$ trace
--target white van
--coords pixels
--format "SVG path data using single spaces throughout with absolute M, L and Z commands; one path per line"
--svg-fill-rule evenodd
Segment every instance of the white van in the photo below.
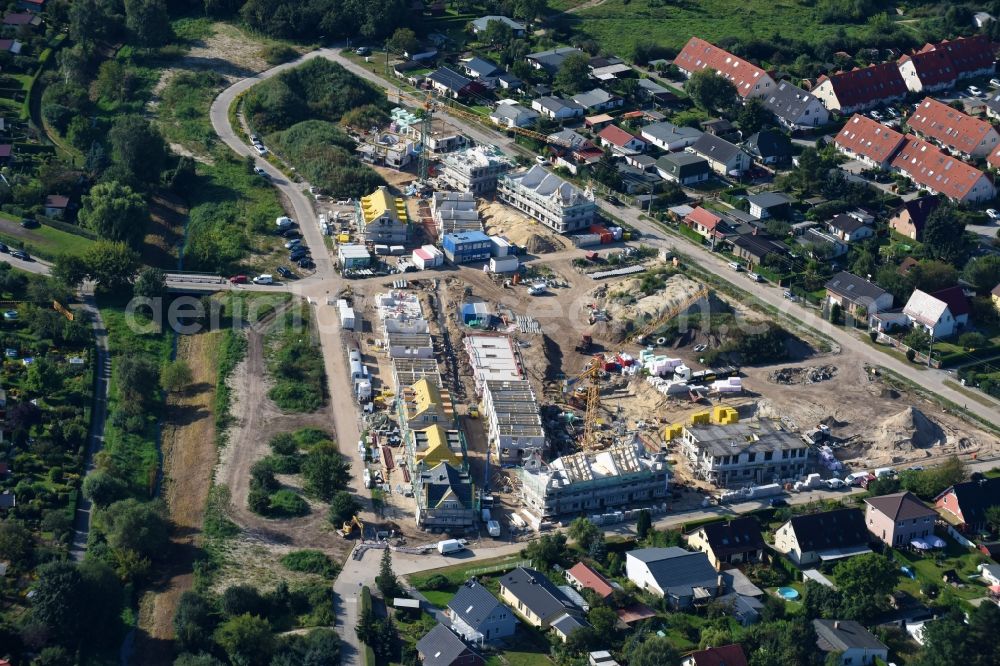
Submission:
M 462 540 L 452 539 L 448 539 L 437 542 L 437 549 L 440 554 L 445 555 L 465 550 L 466 547 Z
M 276 227 L 283 230 L 289 228 L 295 223 L 292 219 L 286 216 L 283 216 L 276 218 Z
M 253 278 L 253 283 L 260 285 L 269 285 L 274 283 L 272 274 L 262 274 Z
M 728 265 L 731 269 L 737 272 L 741 272 L 742 268 L 741 264 L 737 262 L 729 262 Z

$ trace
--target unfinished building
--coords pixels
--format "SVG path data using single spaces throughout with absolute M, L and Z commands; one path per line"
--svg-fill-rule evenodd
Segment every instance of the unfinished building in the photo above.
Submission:
M 658 501 L 667 496 L 670 474 L 669 467 L 662 457 L 640 457 L 636 443 L 621 443 L 603 451 L 587 453 L 583 452 L 561 457 L 547 464 L 529 465 L 519 470 L 521 485 L 521 498 L 526 509 L 542 521 L 551 520 L 564 515 L 578 515 L 583 512 L 598 513 L 617 507 L 634 508 L 638 503 Z
M 429 331 L 428 323 L 423 319 L 404 320 L 387 318 L 383 321 L 384 345 L 391 359 L 403 358 L 434 359 L 433 341 Z
M 514 163 L 495 146 L 475 146 L 470 148 L 447 155 L 442 160 L 441 178 L 450 186 L 459 192 L 479 195 L 496 190 L 498 177 L 513 168 Z
M 439 236 L 467 231 L 482 231 L 482 226 L 474 197 L 471 193 L 453 192 L 434 192 L 431 201 L 431 211 Z
M 500 464 L 518 464 L 535 454 L 543 454 L 546 449 L 546 438 L 539 411 L 539 405 L 528 381 L 524 380 L 505 381 L 486 380 L 482 392 L 482 412 L 486 421 L 490 461 Z
M 402 387 L 411 386 L 422 379 L 426 379 L 436 386 L 442 386 L 442 382 L 436 359 L 406 358 L 392 358 L 393 386 L 398 390 Z
M 596 206 L 593 195 L 590 191 L 581 190 L 571 183 L 547 171 L 538 164 L 527 170 L 503 175 L 498 181 L 497 198 L 559 233 L 567 233 L 588 228 L 593 221 L 596 213 Z
M 797 435 L 786 430 L 776 421 L 763 420 L 754 422 L 742 422 L 723 425 L 707 423 L 682 426 L 679 439 L 681 453 L 688 462 L 694 476 L 720 487 L 744 486 L 796 480 L 806 473 L 810 465 L 809 445 Z
M 505 335 L 475 334 L 464 337 L 464 345 L 469 358 L 477 394 L 481 394 L 486 381 L 512 381 L 524 379 L 523 365 L 510 337 Z
M 420 464 L 414 479 L 414 491 L 417 507 L 416 514 L 417 524 L 424 529 L 463 531 L 472 526 L 478 517 L 479 505 L 474 486 L 467 470 L 457 468 L 447 462 L 442 462 L 432 467 Z

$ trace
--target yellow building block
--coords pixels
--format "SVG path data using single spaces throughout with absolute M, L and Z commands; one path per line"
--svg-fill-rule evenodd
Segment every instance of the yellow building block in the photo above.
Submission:
M 739 419 L 738 413 L 734 408 L 727 406 L 716 406 L 713 410 L 713 421 L 718 424 L 723 425 L 738 423 Z
M 672 424 L 665 427 L 663 433 L 663 437 L 664 441 L 670 441 L 681 436 L 683 427 L 683 424 L 678 423 L 676 424 Z
M 710 424 L 711 420 L 711 411 L 705 411 L 703 412 L 699 412 L 691 415 L 691 425 L 705 425 Z

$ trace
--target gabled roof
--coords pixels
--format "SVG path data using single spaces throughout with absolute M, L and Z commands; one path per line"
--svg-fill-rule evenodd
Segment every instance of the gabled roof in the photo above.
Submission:
M 923 87 L 927 87 L 945 84 L 950 84 L 956 80 L 957 73 L 947 51 L 941 50 L 930 50 L 902 56 L 898 61 L 899 65 L 912 61 L 914 69 Z
M 867 306 L 888 293 L 876 285 L 864 279 L 846 271 L 841 271 L 831 278 L 825 285 L 826 290 L 840 296 L 849 302 L 861 304 Z
M 895 62 L 886 62 L 852 70 L 821 76 L 817 81 L 817 86 L 829 81 L 841 107 L 851 107 L 875 103 L 889 98 L 906 96 L 908 90 Z
M 584 108 L 591 108 L 599 105 L 608 103 L 615 99 L 616 96 L 600 88 L 596 88 L 589 91 L 577 94 L 572 97 L 572 100 Z
M 918 498 L 908 491 L 904 491 L 882 496 L 868 498 L 864 501 L 873 508 L 894 521 L 905 520 L 936 516 L 936 512 L 921 502 Z
M 789 521 L 801 551 L 819 551 L 868 544 L 868 534 L 863 514 L 859 509 L 847 508 L 830 511 L 796 516 Z
M 525 58 L 537 62 L 539 66 L 551 73 L 553 73 L 558 70 L 562 63 L 569 55 L 578 54 L 583 54 L 583 51 L 574 47 L 561 47 L 553 49 L 529 54 Z
M 941 200 L 938 196 L 932 195 L 928 195 L 905 202 L 898 208 L 894 211 L 893 216 L 899 215 L 904 209 L 909 215 L 912 223 L 919 234 L 922 230 L 928 217 L 939 204 Z
M 731 143 L 712 134 L 705 133 L 689 147 L 691 151 L 713 160 L 723 163 L 726 163 L 735 158 L 741 151 L 739 147 Z
M 828 225 L 836 229 L 845 233 L 852 233 L 868 225 L 862 220 L 854 216 L 846 214 L 839 214 L 828 220 Z
M 32 25 L 37 25 L 40 21 L 38 16 L 29 12 L 9 12 L 3 16 L 3 24 L 11 26 Z
M 941 319 L 948 307 L 947 303 L 917 288 L 911 295 L 903 309 L 904 314 L 925 326 L 935 326 Z
M 579 619 L 575 616 L 568 613 L 565 613 L 551 623 L 551 627 L 563 635 L 567 637 L 578 630 L 589 626 L 586 621 Z
M 458 592 L 447 605 L 454 614 L 469 626 L 478 631 L 482 623 L 488 619 L 497 608 L 503 605 L 485 587 L 473 580 L 465 582 Z
M 379 186 L 377 190 L 370 195 L 363 197 L 360 202 L 363 219 L 366 225 L 385 215 L 394 221 L 407 222 L 408 216 L 403 199 L 390 194 L 386 186 Z
M 972 154 L 993 129 L 992 125 L 985 121 L 968 115 L 927 96 L 919 105 L 907 121 L 911 129 L 963 154 Z
M 614 589 L 604 576 L 581 561 L 577 563 L 566 572 L 579 582 L 582 586 L 595 592 L 602 598 L 610 596 L 614 591 Z
M 844 652 L 851 649 L 876 650 L 888 650 L 887 646 L 882 643 L 872 634 L 856 621 L 846 620 L 829 620 L 817 619 L 812 621 L 818 637 L 817 644 L 824 652 Z
M 487 15 L 472 21 L 473 26 L 479 31 L 486 30 L 490 21 L 497 21 L 506 24 L 513 30 L 519 31 L 523 31 L 526 29 L 524 24 L 505 16 L 493 15 Z
M 456 501 L 466 508 L 471 507 L 472 487 L 468 476 L 446 462 L 442 462 L 431 469 L 421 473 L 420 481 L 423 485 L 421 490 L 426 507 L 435 508 L 440 506 L 447 501 Z
M 719 647 L 709 647 L 703 650 L 699 650 L 692 652 L 687 656 L 694 661 L 695 666 L 747 666 L 748 663 L 742 646 L 738 644 L 733 644 Z
M 44 206 L 47 208 L 67 208 L 69 201 L 69 197 L 62 195 L 47 195 Z
M 675 66 L 688 72 L 696 72 L 706 68 L 712 69 L 731 81 L 741 97 L 746 97 L 754 91 L 754 87 L 759 81 L 769 76 L 765 70 L 714 45 L 697 37 L 691 37 L 674 61 Z
M 451 666 L 465 652 L 471 650 L 456 634 L 442 624 L 437 624 L 433 629 L 417 642 L 416 647 L 423 659 L 422 663 L 426 666 Z
M 491 75 L 499 69 L 498 65 L 486 59 L 478 57 L 474 57 L 464 63 L 464 66 L 477 77 L 486 77 Z
M 473 82 L 470 79 L 447 67 L 442 67 L 428 75 L 427 78 L 435 82 L 456 93 L 460 93 Z
M 554 96 L 544 96 L 535 100 L 542 108 L 553 113 L 557 113 L 564 108 L 569 108 L 574 110 L 583 111 L 584 109 L 582 106 L 571 100 L 567 100 Z
M 761 550 L 765 548 L 765 543 L 760 531 L 760 527 L 756 519 L 749 517 L 742 517 L 733 520 L 708 524 L 699 529 L 705 533 L 705 538 L 716 557 L 722 557 L 728 554 L 744 552 L 752 550 Z
M 1000 506 L 1000 477 L 958 483 L 943 491 L 935 500 L 940 500 L 943 496 L 954 493 L 960 510 L 967 524 L 977 524 L 986 520 L 985 511 L 992 506 Z
M 790 204 L 792 200 L 789 196 L 780 192 L 766 191 L 750 195 L 746 197 L 748 202 L 764 209 L 769 209 L 784 205 Z
M 685 221 L 689 221 L 700 225 L 709 230 L 714 230 L 718 224 L 724 220 L 721 216 L 714 212 L 701 206 L 697 206 L 690 214 L 686 216 Z
M 926 44 L 920 52 L 933 51 L 943 51 L 947 53 L 957 73 L 962 75 L 983 70 L 992 70 L 994 57 L 994 47 L 987 36 L 980 34 L 968 38 L 960 37 L 954 40 L 945 40 L 937 44 Z
M 960 286 L 953 286 L 932 293 L 932 296 L 946 303 L 953 317 L 970 314 L 971 310 L 969 302 Z
M 685 126 L 678 126 L 666 121 L 662 122 L 651 124 L 641 128 L 641 134 L 650 137 L 654 140 L 666 143 L 674 140 L 687 139 L 697 139 L 703 134 L 700 130 Z
M 614 125 L 608 125 L 597 135 L 602 139 L 618 147 L 624 147 L 630 142 L 638 138 L 630 133 Z
M 714 590 L 718 585 L 718 575 L 705 553 L 688 551 L 679 547 L 670 547 L 666 548 L 647 548 L 629 551 L 626 558 L 633 558 L 645 564 L 658 587 L 666 594 L 680 597 L 691 596 L 696 586 Z
M 709 172 L 710 168 L 708 162 L 702 157 L 692 153 L 682 152 L 677 153 L 670 153 L 659 158 L 656 162 L 657 167 L 668 173 L 683 174 L 693 174 Z
M 764 107 L 776 116 L 791 123 L 799 120 L 810 105 L 819 101 L 814 95 L 786 81 L 780 81 L 770 94 L 763 98 Z
M 775 254 L 782 255 L 788 252 L 787 247 L 783 244 L 766 235 L 754 234 L 744 234 L 737 237 L 731 241 L 734 246 L 744 250 L 754 256 L 762 258 L 770 254 Z
M 835 142 L 838 147 L 880 163 L 888 161 L 905 142 L 905 136 L 861 114 L 854 114 L 843 127 L 836 137 Z
M 982 171 L 946 154 L 935 146 L 914 136 L 907 136 L 906 141 L 891 162 L 893 168 L 905 171 L 918 186 L 922 186 L 955 200 L 963 200 L 984 175 Z
M 545 576 L 536 570 L 524 567 L 518 567 L 500 579 L 501 586 L 506 589 L 517 599 L 532 611 L 538 618 L 550 618 L 560 611 L 570 611 L 576 609 L 568 598 Z
M 746 146 L 749 152 L 762 158 L 774 157 L 783 158 L 791 157 L 792 151 L 791 142 L 785 134 L 771 130 L 765 130 L 753 134 L 746 142 Z

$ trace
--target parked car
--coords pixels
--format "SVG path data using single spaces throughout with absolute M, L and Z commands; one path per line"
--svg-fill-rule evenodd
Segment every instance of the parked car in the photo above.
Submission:
M 262 274 L 253 278 L 253 284 L 268 285 L 273 284 L 273 276 L 270 274 Z
M 278 266 L 276 270 L 279 275 L 284 278 L 288 279 L 292 278 L 294 274 L 287 268 L 283 266 Z
M 971 95 L 975 97 L 979 97 L 983 95 L 983 91 L 974 85 L 967 86 L 967 92 Z
M 24 261 L 33 261 L 31 257 L 27 252 L 20 250 L 15 250 L 11 252 L 11 256 L 15 258 L 20 259 Z
M 301 268 L 306 269 L 310 269 L 315 268 L 315 264 L 310 258 L 306 257 L 299 260 L 296 264 Z
M 259 155 L 263 156 L 267 154 L 267 149 L 261 144 L 255 144 L 255 148 Z
M 285 243 L 284 246 L 287 249 L 291 249 L 297 246 L 301 243 L 301 238 L 292 238 Z
M 22 218 L 19 225 L 23 228 L 31 229 L 39 227 L 40 225 L 38 221 L 34 219 L 30 218 Z
M 7 253 L 9 252 L 9 248 L 6 244 L 2 243 L 0 243 L 0 253 Z
M 877 121 L 881 121 L 882 119 L 882 115 L 876 110 L 872 110 L 869 114 L 869 116 L 873 119 Z
M 297 246 L 290 251 L 289 257 L 289 261 L 296 262 L 301 259 L 306 257 L 308 254 L 308 249 L 302 246 Z
M 703 352 L 709 347 L 705 344 L 697 344 L 693 349 L 694 352 L 699 353 Z
M 539 165 L 543 165 L 547 163 L 547 159 L 542 155 L 535 155 L 535 160 Z
M 990 85 L 994 87 L 1000 88 L 1000 79 L 995 78 L 990 80 Z
M 985 212 L 988 217 L 992 220 L 1000 219 L 1000 213 L 995 209 L 987 209 Z
M 781 498 L 772 498 L 769 502 L 769 506 L 772 508 L 779 508 L 788 507 L 789 503 L 785 499 Z
M 353 199 L 351 198 L 344 198 L 346 199 L 341 199 L 337 200 L 337 205 L 347 206 L 348 205 L 352 205 L 353 203 Z
M 263 168 L 259 167 L 254 167 L 254 173 L 259 176 L 266 178 L 269 178 L 269 175 Z
M 361 56 L 367 56 L 371 55 L 372 51 L 369 47 L 362 46 L 355 49 L 355 54 Z
M 606 201 L 607 201 L 613 205 L 617 206 L 621 206 L 621 202 L 616 196 L 610 195 L 606 197 Z
M 740 263 L 736 262 L 729 262 L 728 265 L 731 269 L 739 273 L 742 269 L 742 265 Z
M 299 230 L 293 228 L 291 229 L 287 229 L 280 232 L 280 236 L 284 238 L 296 238 L 300 236 Z
M 230 282 L 234 284 L 245 284 L 249 281 L 246 275 L 234 275 L 229 278 Z
M 754 272 L 748 272 L 746 276 L 753 281 L 759 283 L 765 280 L 758 274 Z

